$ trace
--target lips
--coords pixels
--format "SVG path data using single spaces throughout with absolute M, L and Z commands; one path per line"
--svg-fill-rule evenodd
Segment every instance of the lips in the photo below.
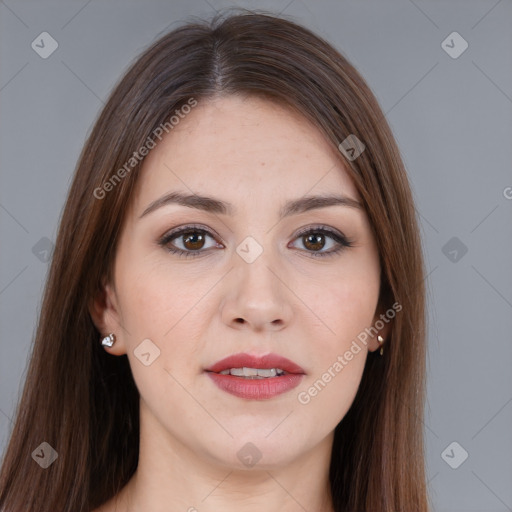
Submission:
M 242 399 L 255 400 L 271 399 L 276 396 L 287 392 L 299 385 L 305 374 L 304 369 L 288 359 L 276 354 L 271 354 L 256 356 L 243 353 L 230 356 L 217 362 L 210 367 L 205 369 L 205 372 L 219 389 Z M 274 369 L 283 371 L 274 376 L 254 378 L 253 372 L 249 372 L 252 378 L 225 373 L 232 369 L 248 369 L 269 370 Z
M 240 353 L 224 358 L 205 370 L 210 372 L 219 373 L 222 371 L 233 368 L 253 368 L 264 369 L 279 368 L 286 373 L 293 374 L 305 374 L 305 370 L 295 363 L 286 358 L 272 353 L 259 356 L 255 356 L 244 353 Z

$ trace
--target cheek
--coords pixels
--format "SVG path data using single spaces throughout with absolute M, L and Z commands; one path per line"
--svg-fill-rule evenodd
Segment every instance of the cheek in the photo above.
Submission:
M 322 300 L 323 322 L 329 327 L 328 331 L 323 325 L 318 330 L 324 334 L 314 336 L 315 342 L 310 351 L 311 371 L 307 379 L 298 391 L 297 398 L 307 417 L 321 418 L 326 432 L 334 428 L 345 415 L 352 404 L 360 384 L 368 352 L 367 346 L 356 337 L 371 325 L 378 298 L 378 286 L 368 282 L 362 283 L 355 281 L 341 282 L 329 289 L 328 300 Z
M 323 418 L 327 429 L 332 428 L 342 419 L 352 404 L 360 384 L 368 352 L 367 346 L 357 338 L 364 330 L 372 325 L 379 294 L 380 269 L 375 259 L 364 261 L 351 262 L 339 270 L 334 278 L 322 280 L 322 284 L 309 297 L 324 323 L 319 330 L 322 334 L 315 337 L 315 343 L 311 353 L 311 361 L 315 361 L 311 374 L 299 391 L 298 400 L 310 415 Z
M 363 330 L 371 325 L 378 301 L 379 287 L 369 282 L 356 281 L 342 284 L 334 291 L 329 312 L 329 316 L 332 320 L 333 326 L 332 328 L 337 338 L 343 345 L 347 341 L 355 337 Z
M 121 293 L 124 299 L 121 309 L 128 325 L 132 325 L 137 334 L 148 337 L 151 335 L 163 340 L 171 337 L 173 332 L 182 329 L 184 324 L 190 326 L 187 320 L 194 316 L 194 308 L 207 294 L 212 285 L 212 277 L 207 275 L 195 276 L 179 267 L 173 268 L 144 264 L 137 265 L 133 260 L 130 266 L 124 269 L 124 277 L 120 275 L 120 282 L 126 283 Z
M 308 286 L 304 288 L 302 296 L 308 298 L 304 301 L 321 322 L 319 328 L 319 336 L 323 341 L 323 354 L 341 350 L 350 345 L 354 338 L 372 324 L 379 297 L 380 285 L 379 267 L 368 265 L 362 266 L 348 265 L 334 274 L 328 275 L 316 281 L 314 287 Z
M 367 289 L 341 287 L 331 295 L 332 302 L 325 314 L 325 323 L 333 331 L 315 338 L 316 342 L 311 355 L 311 360 L 315 362 L 312 373 L 308 381 L 309 386 L 314 385 L 316 389 L 309 389 L 308 394 L 314 396 L 319 395 L 318 406 L 332 408 L 339 413 L 334 415 L 338 417 L 347 410 L 354 397 L 358 387 L 368 352 L 367 345 L 359 341 L 358 335 L 371 325 L 375 305 L 377 298 Z
M 211 291 L 219 277 L 210 272 L 196 275 L 178 265 L 174 268 L 160 265 L 147 265 L 142 271 L 143 262 L 138 266 L 133 258 L 120 275 L 120 282 L 126 283 L 121 291 L 123 317 L 128 333 L 128 355 L 135 379 L 143 396 L 156 393 L 167 400 L 176 392 L 182 392 L 178 382 L 188 385 L 191 378 L 200 373 L 201 356 L 204 349 L 204 333 L 208 324 L 206 310 L 212 295 Z M 148 338 L 157 348 L 147 345 L 159 355 L 150 366 L 145 368 L 136 357 L 141 342 Z
M 200 349 L 199 342 L 202 329 L 198 313 L 201 299 L 213 284 L 186 277 L 184 272 L 165 270 L 151 265 L 142 271 L 133 258 L 130 265 L 123 269 L 124 274 L 119 278 L 125 284 L 119 294 L 123 296 L 122 310 L 127 332 L 127 354 L 134 379 L 141 396 L 152 412 L 163 425 L 169 421 L 171 411 L 186 424 L 188 416 L 193 417 L 198 411 L 185 400 L 187 396 L 183 386 L 189 388 L 191 376 L 199 370 L 197 353 Z M 141 355 L 146 353 L 151 355 L 145 360 Z

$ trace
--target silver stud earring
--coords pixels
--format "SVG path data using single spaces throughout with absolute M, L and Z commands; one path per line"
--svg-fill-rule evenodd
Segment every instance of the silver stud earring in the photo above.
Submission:
M 115 341 L 115 335 L 112 333 L 110 333 L 110 334 L 103 338 L 101 342 L 102 346 L 112 347 Z
M 378 335 L 377 339 L 379 343 L 380 347 L 380 354 L 382 357 L 383 353 L 383 346 L 384 338 L 383 340 L 382 336 Z

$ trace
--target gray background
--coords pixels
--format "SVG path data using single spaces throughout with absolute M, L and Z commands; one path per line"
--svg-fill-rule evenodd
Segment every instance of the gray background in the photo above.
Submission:
M 427 270 L 429 319 L 428 398 L 425 424 L 429 486 L 435 511 L 512 511 L 512 196 L 512 1 L 321 1 L 285 0 L 272 2 L 184 1 L 26 1 L 0 0 L 0 153 L 1 177 L 0 200 L 0 369 L 0 449 L 5 449 L 15 407 L 25 373 L 48 264 L 47 259 L 55 238 L 57 224 L 79 151 L 109 91 L 133 58 L 157 37 L 191 15 L 207 16 L 217 9 L 235 5 L 282 12 L 327 38 L 357 66 L 378 98 L 395 133 L 409 173 L 421 222 Z M 43 60 L 30 46 L 43 30 L 49 32 L 59 46 L 51 56 Z M 458 58 L 451 58 L 440 44 L 455 30 L 470 44 Z M 470 455 L 461 465 L 463 449 Z M 449 40 L 455 51 L 462 46 Z

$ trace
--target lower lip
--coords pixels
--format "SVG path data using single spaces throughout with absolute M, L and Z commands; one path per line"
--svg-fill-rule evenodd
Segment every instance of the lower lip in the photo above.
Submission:
M 277 377 L 271 377 L 263 379 L 248 379 L 231 375 L 227 375 L 210 372 L 206 372 L 209 376 L 220 389 L 238 397 L 246 399 L 259 400 L 268 399 L 288 391 L 298 386 L 305 374 L 288 374 Z

